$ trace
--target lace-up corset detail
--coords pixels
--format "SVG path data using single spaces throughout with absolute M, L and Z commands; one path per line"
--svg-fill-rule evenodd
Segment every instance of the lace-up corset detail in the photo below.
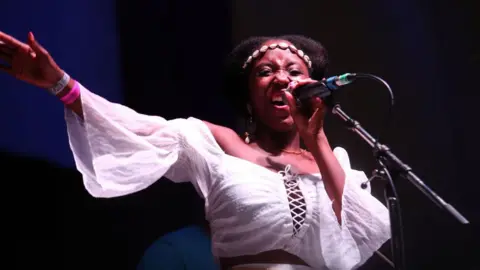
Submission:
M 305 221 L 306 211 L 306 206 L 305 199 L 299 187 L 299 182 L 298 175 L 291 171 L 291 166 L 287 165 L 284 170 L 279 172 L 284 182 L 289 203 L 290 212 L 292 216 L 293 222 L 293 234 L 296 235 Z

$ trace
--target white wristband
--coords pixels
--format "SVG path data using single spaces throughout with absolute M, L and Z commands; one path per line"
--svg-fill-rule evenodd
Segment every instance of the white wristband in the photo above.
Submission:
M 66 87 L 70 79 L 70 77 L 65 71 L 61 79 L 52 87 L 48 89 L 52 94 L 56 96 L 62 90 Z

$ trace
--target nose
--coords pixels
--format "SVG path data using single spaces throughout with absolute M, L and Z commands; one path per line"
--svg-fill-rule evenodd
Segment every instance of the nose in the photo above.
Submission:
M 292 80 L 287 72 L 285 71 L 280 70 L 275 74 L 275 78 L 274 79 L 276 84 L 278 84 L 284 86 L 288 85 L 288 83 L 292 81 Z

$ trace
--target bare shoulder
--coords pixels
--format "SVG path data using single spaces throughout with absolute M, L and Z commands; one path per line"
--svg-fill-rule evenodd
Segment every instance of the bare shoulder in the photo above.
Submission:
M 203 121 L 210 130 L 214 137 L 217 142 L 224 151 L 229 154 L 237 156 L 236 155 L 237 152 L 242 151 L 240 150 L 246 146 L 243 141 L 237 133 L 233 129 L 219 125 L 203 120 Z
M 233 129 L 219 125 L 203 120 L 202 120 L 207 126 L 215 137 L 218 135 L 231 135 L 229 136 L 237 135 Z

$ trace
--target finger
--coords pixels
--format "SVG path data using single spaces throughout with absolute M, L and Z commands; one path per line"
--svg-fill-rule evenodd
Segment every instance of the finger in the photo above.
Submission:
M 323 104 L 316 108 L 315 108 L 313 113 L 311 117 L 310 116 L 311 122 L 312 120 L 316 129 L 320 128 L 323 126 L 325 115 L 326 115 L 328 111 L 328 107 Z
M 315 109 L 309 121 L 310 122 L 312 126 L 311 126 L 313 130 L 318 130 L 322 128 L 324 120 L 325 112 L 326 111 L 325 108 L 318 108 L 316 109 Z
M 297 87 L 298 81 L 296 80 L 294 80 L 290 82 L 285 90 L 289 92 L 291 92 Z
M 282 93 L 283 102 L 289 106 L 290 107 L 294 107 L 295 103 L 294 98 L 291 93 L 287 90 L 283 90 Z
M 288 91 L 283 91 L 283 97 L 284 103 L 285 103 L 289 106 L 290 112 L 291 115 L 295 117 L 296 116 L 298 112 L 297 109 L 297 105 L 295 99 L 292 94 Z
M 319 82 L 316 80 L 314 80 L 308 77 L 304 78 L 300 78 L 296 79 L 297 84 L 296 87 L 298 87 L 304 85 Z
M 310 78 L 299 78 L 289 83 L 287 90 L 288 90 L 291 92 L 295 91 L 299 88 L 303 86 L 318 82 L 319 81 L 314 80 Z
M 11 36 L 4 33 L 0 31 L 0 40 L 8 46 L 12 48 L 23 48 L 26 46 L 28 46 L 24 43 L 19 41 Z
M 47 52 L 37 41 L 34 36 L 32 32 L 29 32 L 28 37 L 28 42 L 34 53 L 35 52 L 37 54 L 41 54 L 45 55 Z
M 312 97 L 311 102 L 311 106 L 313 109 L 322 108 L 326 105 L 324 104 L 323 100 L 319 97 Z
M 320 112 L 324 115 L 328 111 L 328 107 L 324 102 L 323 100 L 318 97 L 315 97 L 312 101 L 312 107 L 313 107 L 315 111 L 319 111 Z
M 290 114 L 292 117 L 298 129 L 303 130 L 301 129 L 305 129 L 308 123 L 308 118 L 303 115 L 301 109 L 297 107 L 297 104 L 295 99 L 291 93 L 287 91 L 283 91 L 283 98 L 285 103 L 289 106 Z

